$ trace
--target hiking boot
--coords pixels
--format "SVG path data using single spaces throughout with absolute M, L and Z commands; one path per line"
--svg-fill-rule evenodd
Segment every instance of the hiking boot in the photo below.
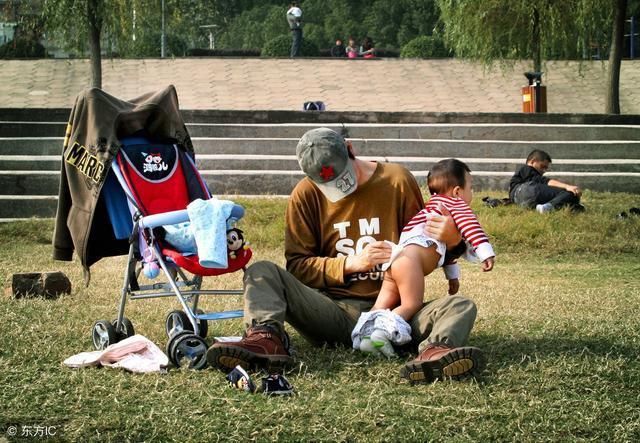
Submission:
M 400 376 L 407 379 L 412 383 L 430 383 L 436 380 L 452 379 L 457 381 L 473 377 L 477 378 L 481 372 L 484 366 L 484 359 L 481 349 L 474 347 L 460 347 L 454 348 L 442 343 L 431 343 L 418 356 L 417 358 L 408 362 L 400 371 Z
M 207 351 L 207 360 L 210 366 L 227 372 L 239 365 L 246 370 L 266 369 L 270 371 L 282 369 L 292 364 L 294 360 L 289 351 L 288 337 L 285 332 L 280 333 L 276 327 L 264 324 L 251 326 L 245 333 L 241 340 L 234 342 L 214 342 Z

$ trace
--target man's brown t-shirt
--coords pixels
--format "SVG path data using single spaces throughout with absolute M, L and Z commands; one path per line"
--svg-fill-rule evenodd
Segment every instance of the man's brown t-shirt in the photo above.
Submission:
M 367 244 L 375 241 L 388 240 L 396 243 L 404 226 L 424 205 L 423 198 L 416 180 L 409 171 L 400 165 L 385 163 L 378 163 L 373 175 L 353 193 L 334 203 L 327 200 L 322 193 L 308 177 L 299 182 L 291 194 L 286 211 L 285 254 L 287 262 L 287 269 L 302 282 L 308 286 L 319 289 L 333 297 L 358 297 L 374 299 L 379 292 L 384 273 L 376 267 L 368 272 L 344 275 L 345 256 L 358 254 Z

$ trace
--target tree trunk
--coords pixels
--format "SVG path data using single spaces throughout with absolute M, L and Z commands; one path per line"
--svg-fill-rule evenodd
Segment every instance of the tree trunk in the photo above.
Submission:
M 627 0 L 613 0 L 615 7 L 611 46 L 609 56 L 608 80 L 606 98 L 605 113 L 612 114 L 620 114 L 619 91 L 620 72 L 622 55 L 623 39 L 626 16 L 627 4 Z
M 539 13 L 538 9 L 534 7 L 533 9 L 532 24 L 532 46 L 533 68 L 533 72 L 542 72 L 541 59 L 540 25 Z
M 91 66 L 91 87 L 102 88 L 101 50 L 100 37 L 101 37 L 102 19 L 100 12 L 103 0 L 88 0 L 87 7 L 87 14 L 89 33 L 90 54 Z

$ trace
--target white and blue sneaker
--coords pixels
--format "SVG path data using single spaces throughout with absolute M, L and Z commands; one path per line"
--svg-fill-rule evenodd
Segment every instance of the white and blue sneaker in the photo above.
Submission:
M 375 329 L 370 336 L 366 336 L 362 338 L 359 348 L 362 352 L 379 355 L 381 354 L 389 359 L 397 356 L 393 347 L 386 334 L 383 330 Z
M 536 211 L 541 214 L 547 213 L 552 211 L 553 210 L 553 206 L 549 203 L 544 203 L 546 204 L 540 204 L 536 205 Z

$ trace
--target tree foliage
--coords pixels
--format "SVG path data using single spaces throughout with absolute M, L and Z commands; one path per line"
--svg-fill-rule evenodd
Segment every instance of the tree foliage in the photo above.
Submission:
M 399 48 L 418 35 L 432 35 L 439 19 L 435 0 L 305 0 L 298 3 L 303 10 L 304 30 L 304 39 L 310 41 L 320 48 L 330 48 L 338 37 L 345 41 L 352 35 L 358 43 L 366 36 L 372 37 L 377 47 Z M 290 33 L 285 18 L 287 3 L 267 0 L 259 1 L 244 0 L 245 10 L 225 7 L 228 14 L 223 22 L 221 14 L 215 13 L 213 19 L 219 27 L 220 43 L 223 47 L 261 47 L 268 41 L 278 36 Z
M 533 70 L 541 71 L 542 60 L 562 58 L 587 58 L 593 46 L 600 48 L 606 53 L 611 49 L 609 57 L 605 113 L 619 113 L 619 81 L 625 20 L 629 11 L 637 12 L 639 0 L 630 0 L 628 9 L 628 0 L 565 0 L 561 1 L 541 0 L 438 0 L 445 29 L 445 40 L 459 56 L 477 59 L 489 64 L 497 60 L 504 61 L 528 58 L 533 59 Z
M 22 37 L 18 37 L 0 46 L 0 59 L 25 58 L 42 58 L 46 55 L 44 46 L 36 41 Z
M 442 40 L 439 36 L 420 36 L 412 40 L 402 47 L 400 56 L 404 58 L 439 58 L 448 57 L 452 55 L 449 50 L 446 49 Z
M 44 0 L 43 9 L 43 15 L 47 30 L 53 34 L 57 34 L 66 47 L 82 49 L 89 47 L 91 63 L 91 86 L 100 88 L 102 84 L 101 57 L 101 38 L 103 29 L 117 21 L 117 17 L 113 15 L 104 0 Z
M 281 35 L 266 43 L 262 49 L 261 56 L 266 57 L 289 57 L 292 43 L 292 37 L 289 35 Z M 303 39 L 301 47 L 301 55 L 308 57 L 316 57 L 319 55 L 319 51 L 313 42 Z
M 611 22 L 611 0 L 567 0 L 559 1 L 537 0 L 438 0 L 444 27 L 445 42 L 460 56 L 480 60 L 489 64 L 496 60 L 534 59 L 534 69 L 539 71 L 541 60 L 562 58 L 571 59 L 584 58 L 594 44 L 605 48 L 608 44 L 608 32 Z

